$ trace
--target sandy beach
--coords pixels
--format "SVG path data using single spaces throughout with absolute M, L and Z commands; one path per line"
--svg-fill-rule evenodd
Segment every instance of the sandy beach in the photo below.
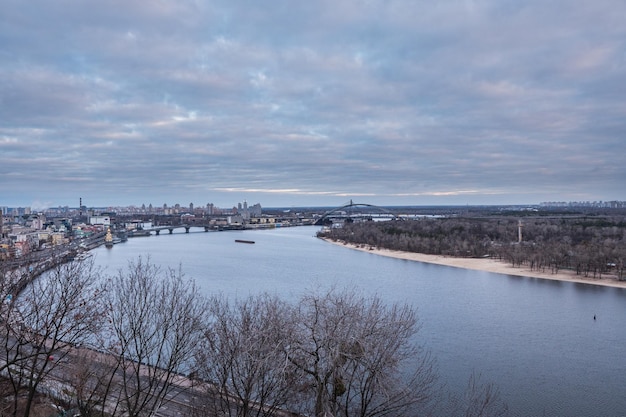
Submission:
M 601 279 L 577 275 L 573 272 L 564 270 L 554 274 L 549 271 L 545 272 L 537 271 L 524 266 L 520 267 L 513 267 L 508 263 L 486 258 L 460 258 L 400 251 L 376 248 L 371 248 L 368 246 L 359 246 L 339 241 L 335 241 L 328 239 L 323 239 L 327 242 L 356 250 L 364 251 L 373 254 L 407 260 L 482 271 L 501 274 L 580 283 L 621 288 L 626 288 L 626 281 L 618 281 L 615 276 L 609 275 L 603 275 Z

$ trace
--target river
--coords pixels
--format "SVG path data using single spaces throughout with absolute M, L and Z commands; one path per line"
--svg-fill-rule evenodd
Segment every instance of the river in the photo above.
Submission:
M 97 263 L 112 275 L 139 256 L 150 257 L 151 261 L 163 267 L 181 268 L 186 277 L 193 279 L 205 294 L 222 293 L 230 297 L 242 297 L 263 292 L 273 293 L 292 301 L 305 292 L 333 288 L 353 288 L 365 294 L 375 294 L 390 302 L 408 303 L 417 308 L 422 327 L 418 338 L 436 357 L 441 377 L 454 393 L 463 390 L 472 372 L 481 373 L 481 380 L 497 385 L 513 416 L 626 416 L 626 324 L 626 290 L 622 289 L 503 275 L 388 258 L 327 243 L 314 237 L 319 228 L 311 226 L 255 231 L 205 232 L 200 229 L 130 239 L 109 249 L 102 247 L 92 250 Z M 236 243 L 235 239 L 254 240 L 255 244 Z

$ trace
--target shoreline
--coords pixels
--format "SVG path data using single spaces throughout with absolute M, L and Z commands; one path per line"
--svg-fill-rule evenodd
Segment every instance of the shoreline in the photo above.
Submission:
M 382 256 L 411 261 L 427 263 L 459 268 L 475 270 L 499 274 L 560 281 L 626 289 L 626 281 L 618 281 L 615 276 L 603 274 L 602 278 L 585 277 L 568 270 L 561 270 L 557 273 L 545 272 L 530 269 L 526 266 L 518 267 L 512 267 L 509 263 L 488 258 L 459 258 L 440 255 L 433 255 L 378 248 L 361 247 L 357 245 L 340 241 L 336 241 L 326 238 L 320 238 L 329 243 L 348 248 Z

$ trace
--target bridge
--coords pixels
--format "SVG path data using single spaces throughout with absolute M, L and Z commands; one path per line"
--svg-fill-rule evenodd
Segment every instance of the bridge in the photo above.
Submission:
M 223 225 L 215 226 L 217 225 L 195 224 L 182 224 L 178 225 L 171 225 L 157 226 L 153 227 L 134 231 L 128 235 L 129 237 L 146 236 L 151 235 L 153 231 L 155 235 L 160 235 L 160 232 L 166 230 L 171 234 L 177 229 L 185 229 L 185 233 L 189 233 L 189 232 L 192 227 L 199 228 L 203 228 L 205 232 L 211 231 L 212 230 L 216 231 L 229 230 L 240 230 L 244 228 L 243 226 L 239 225 Z
M 339 221 L 370 220 L 377 219 L 389 219 L 402 220 L 402 218 L 389 210 L 375 205 L 363 203 L 355 203 L 351 200 L 346 204 L 326 212 L 316 221 L 315 225 L 327 225 Z
M 156 235 L 160 235 L 162 231 L 166 230 L 172 235 L 176 229 L 184 229 L 185 233 L 190 233 L 191 228 L 205 229 L 203 231 L 241 230 L 249 228 L 259 228 L 283 225 L 327 225 L 332 223 L 368 220 L 389 220 L 393 219 L 398 220 L 402 220 L 402 218 L 388 209 L 371 204 L 363 203 L 356 203 L 351 200 L 349 202 L 339 207 L 326 211 L 320 215 L 318 211 L 309 212 L 306 218 L 292 214 L 286 217 L 280 213 L 271 217 L 275 220 L 271 223 L 247 223 L 227 224 L 221 223 L 217 224 L 204 218 L 185 222 L 180 224 L 164 224 L 147 228 L 139 229 L 128 232 L 128 237 L 134 237 Z M 123 222 L 120 223 L 125 227 Z

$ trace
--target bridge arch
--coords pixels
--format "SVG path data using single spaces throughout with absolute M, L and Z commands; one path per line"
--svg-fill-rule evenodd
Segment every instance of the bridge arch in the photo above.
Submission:
M 322 225 L 326 224 L 333 215 L 341 211 L 355 207 L 362 207 L 373 208 L 391 216 L 398 221 L 403 219 L 397 215 L 389 210 L 382 207 L 371 204 L 363 203 L 354 203 L 351 199 L 350 202 L 342 206 L 333 209 L 326 212 L 316 221 L 315 225 Z M 351 218 L 348 215 L 347 218 Z

